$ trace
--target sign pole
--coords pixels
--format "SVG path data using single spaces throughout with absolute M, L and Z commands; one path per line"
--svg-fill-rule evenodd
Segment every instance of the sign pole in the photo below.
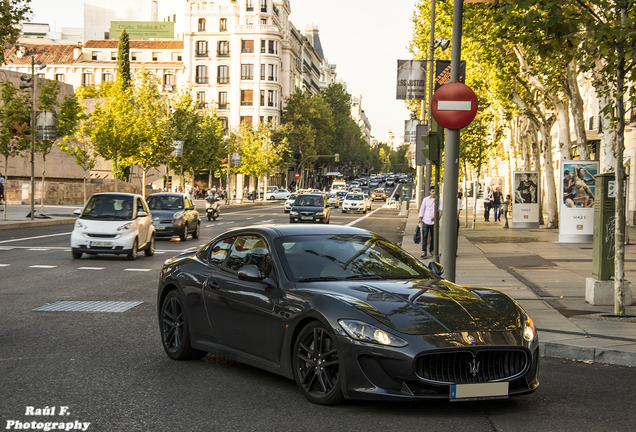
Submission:
M 456 268 L 457 224 L 457 202 L 459 159 L 460 129 L 447 129 L 447 135 L 444 164 L 445 168 L 444 189 L 444 205 L 443 209 L 441 238 L 442 242 L 441 249 L 441 263 L 444 268 L 444 277 L 451 282 L 455 282 Z M 459 82 L 459 76 L 461 56 L 461 46 L 463 11 L 463 1 L 455 0 L 454 5 L 451 62 L 451 82 Z

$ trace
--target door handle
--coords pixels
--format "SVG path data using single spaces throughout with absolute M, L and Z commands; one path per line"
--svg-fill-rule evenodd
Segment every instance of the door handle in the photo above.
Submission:
M 207 285 L 209 289 L 218 289 L 220 288 L 220 284 L 218 282 L 214 281 L 212 281 L 208 280 L 206 285 Z

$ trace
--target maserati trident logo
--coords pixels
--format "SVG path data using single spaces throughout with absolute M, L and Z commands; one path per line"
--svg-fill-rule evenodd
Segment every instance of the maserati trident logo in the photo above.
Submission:
M 469 371 L 472 375 L 474 378 L 479 372 L 479 370 L 480 362 L 476 362 L 476 360 L 474 357 L 471 364 L 471 362 L 468 363 L 469 367 Z
M 470 343 L 473 344 L 476 342 L 475 338 L 473 336 L 469 335 L 467 338 Z

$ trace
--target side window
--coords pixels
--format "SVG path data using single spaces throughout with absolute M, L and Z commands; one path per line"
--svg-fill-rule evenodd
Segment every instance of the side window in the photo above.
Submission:
M 212 246 L 210 252 L 209 258 L 208 260 L 210 264 L 219 265 L 223 265 L 227 258 L 230 249 L 234 243 L 235 237 L 231 237 L 219 241 Z
M 146 209 L 144 207 L 142 199 L 139 197 L 137 197 L 136 200 L 136 209 L 137 213 L 140 211 L 146 211 Z M 136 217 L 136 214 L 133 216 Z
M 263 276 L 269 277 L 273 269 L 270 254 L 266 242 L 260 236 L 242 236 L 237 238 L 230 251 L 230 255 L 226 265 L 231 269 L 237 271 L 242 267 L 246 265 L 256 265 Z

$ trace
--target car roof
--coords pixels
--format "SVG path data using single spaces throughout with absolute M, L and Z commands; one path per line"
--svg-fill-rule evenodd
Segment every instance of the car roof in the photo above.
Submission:
M 379 237 L 378 235 L 365 229 L 350 227 L 335 225 L 318 225 L 296 224 L 280 225 L 255 225 L 238 228 L 226 232 L 221 236 L 235 235 L 246 231 L 253 232 L 259 232 L 266 235 L 270 238 L 274 238 L 301 235 L 339 235 L 346 234 L 353 235 L 372 236 Z
M 100 193 L 96 193 L 92 195 L 95 196 L 112 196 L 131 197 L 141 197 L 141 195 L 137 194 L 118 192 L 102 192 Z
M 161 192 L 159 193 L 155 193 L 148 195 L 147 199 L 148 198 L 155 196 L 171 196 L 186 197 L 190 197 L 190 195 L 185 193 L 179 193 L 165 192 Z

